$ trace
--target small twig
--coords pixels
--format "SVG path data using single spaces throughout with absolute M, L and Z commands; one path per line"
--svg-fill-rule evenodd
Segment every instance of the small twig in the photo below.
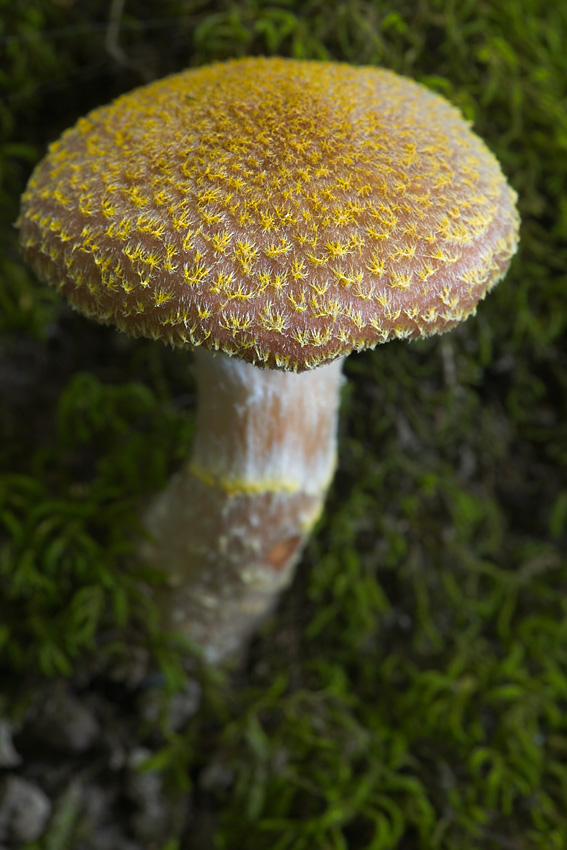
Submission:
M 152 78 L 146 66 L 131 59 L 122 48 L 119 40 L 122 21 L 126 0 L 112 0 L 109 15 L 109 19 L 104 42 L 106 51 L 114 60 L 120 66 L 131 69 L 140 75 L 145 82 L 149 82 Z
M 443 338 L 440 344 L 441 353 L 442 357 L 443 371 L 446 384 L 450 387 L 456 396 L 463 395 L 463 389 L 458 379 L 454 353 L 454 347 L 450 340 Z
M 130 61 L 120 45 L 119 40 L 120 27 L 125 4 L 125 0 L 112 0 L 111 5 L 109 19 L 105 39 L 105 46 L 106 50 L 118 64 L 130 66 Z

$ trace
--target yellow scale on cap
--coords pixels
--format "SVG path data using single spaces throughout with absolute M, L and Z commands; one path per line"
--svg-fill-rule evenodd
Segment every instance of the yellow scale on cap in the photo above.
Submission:
M 20 221 L 22 250 L 40 277 L 61 289 L 79 311 L 133 334 L 165 339 L 175 345 L 201 345 L 260 364 L 299 372 L 395 337 L 417 337 L 447 330 L 472 312 L 480 298 L 501 278 L 516 247 L 518 223 L 514 192 L 508 187 L 495 159 L 453 106 L 412 81 L 378 68 L 280 59 L 249 58 L 188 70 L 134 91 L 84 117 L 56 143 L 34 173 L 23 197 Z

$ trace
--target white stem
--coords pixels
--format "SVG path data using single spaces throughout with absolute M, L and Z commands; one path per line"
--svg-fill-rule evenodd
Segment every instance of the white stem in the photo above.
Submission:
M 196 431 L 191 460 L 172 480 L 166 490 L 152 503 L 145 519 L 150 538 L 141 545 L 143 559 L 166 572 L 167 586 L 158 596 L 165 624 L 188 635 L 203 651 L 206 658 L 213 662 L 238 651 L 254 628 L 272 608 L 282 588 L 290 582 L 305 541 L 321 511 L 336 462 L 336 436 L 342 361 L 300 375 L 258 368 L 238 360 L 198 349 L 194 354 L 199 397 Z

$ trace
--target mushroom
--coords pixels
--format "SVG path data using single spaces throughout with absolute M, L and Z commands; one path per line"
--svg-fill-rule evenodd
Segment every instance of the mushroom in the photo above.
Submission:
M 191 458 L 145 512 L 147 537 L 139 546 L 140 558 L 165 571 L 167 579 L 159 600 L 165 623 L 187 634 L 212 662 L 235 652 L 272 607 L 280 590 L 289 583 L 306 539 L 322 509 L 335 464 L 341 366 L 345 355 L 394 339 L 412 339 L 446 331 L 467 317 L 506 271 L 517 244 L 516 198 L 493 156 L 454 107 L 416 82 L 379 68 L 277 58 L 248 58 L 187 70 L 137 89 L 88 114 L 54 143 L 33 174 L 23 197 L 19 224 L 22 253 L 40 278 L 58 288 L 81 313 L 135 336 L 146 336 L 192 349 L 199 398 L 196 433 Z

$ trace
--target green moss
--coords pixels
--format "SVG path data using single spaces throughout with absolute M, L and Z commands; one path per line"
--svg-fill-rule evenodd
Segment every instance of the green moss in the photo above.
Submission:
M 150 76 L 226 56 L 267 53 L 379 63 L 419 79 L 461 107 L 500 159 L 521 200 L 521 249 L 509 275 L 465 326 L 442 339 L 407 345 L 395 343 L 348 360 L 339 469 L 325 515 L 302 563 L 297 582 L 252 648 L 245 673 L 205 680 L 204 706 L 182 734 L 166 730 L 166 742 L 149 767 L 166 771 L 174 785 L 195 786 L 211 764 L 233 779 L 207 791 L 207 804 L 215 813 L 215 845 L 223 850 L 312 848 L 456 850 L 560 850 L 567 847 L 567 601 L 567 341 L 567 229 L 566 6 L 558 3 L 429 0 L 425 3 L 325 2 L 165 3 L 158 19 L 142 3 L 130 2 L 120 40 L 130 64 L 114 64 L 104 51 L 106 24 L 96 3 L 65 5 L 38 0 L 1 6 L 13 90 L 2 106 L 1 168 L 7 177 L 1 201 L 0 372 L 5 388 L 0 416 L 0 663 L 6 676 L 68 674 L 86 652 L 126 653 L 130 640 L 145 641 L 168 676 L 163 708 L 184 679 L 176 647 L 142 622 L 151 618 L 128 556 L 141 504 L 189 449 L 192 426 L 192 388 L 183 357 L 143 342 L 130 343 L 59 311 L 58 300 L 35 283 L 19 263 L 12 224 L 26 176 L 48 141 L 89 108 L 140 82 L 140 60 Z
M 70 674 L 73 660 L 83 652 L 95 649 L 97 634 L 110 627 L 123 629 L 131 620 L 139 622 L 153 614 L 139 586 L 142 575 L 138 569 L 123 569 L 129 562 L 134 535 L 140 532 L 137 518 L 143 497 L 163 486 L 171 460 L 187 452 L 191 428 L 183 416 L 160 404 L 149 388 L 141 384 L 104 385 L 91 374 L 77 372 L 60 394 L 52 440 L 25 463 L 26 472 L 0 474 L 0 528 L 3 532 L 0 553 L 0 577 L 6 589 L 0 605 L 0 649 L 11 667 L 40 670 L 45 675 Z M 156 448 L 148 453 L 148 445 L 155 441 Z

